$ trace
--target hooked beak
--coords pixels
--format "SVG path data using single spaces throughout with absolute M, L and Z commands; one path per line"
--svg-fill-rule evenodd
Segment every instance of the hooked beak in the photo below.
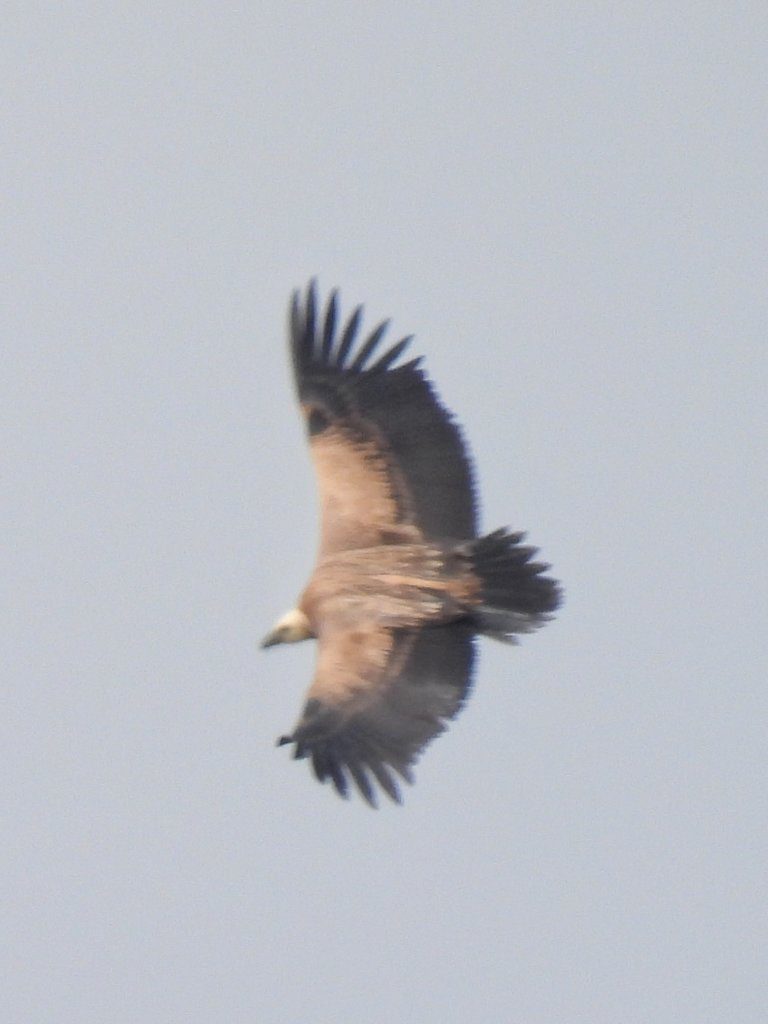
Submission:
M 280 640 L 276 633 L 277 632 L 271 632 L 261 641 L 260 646 L 261 649 L 265 649 L 280 643 Z

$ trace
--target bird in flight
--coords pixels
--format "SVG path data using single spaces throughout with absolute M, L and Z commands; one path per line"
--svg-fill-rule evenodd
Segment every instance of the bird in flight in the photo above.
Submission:
M 421 358 L 400 361 L 412 338 L 407 336 L 382 353 L 379 347 L 389 323 L 385 320 L 360 343 L 361 305 L 341 324 L 336 290 L 321 309 L 313 280 L 304 293 L 294 292 L 290 308 L 289 335 L 295 382 L 317 479 L 321 518 L 320 544 L 315 569 L 295 608 L 282 617 L 264 640 L 262 647 L 314 638 L 318 642 L 315 673 L 296 727 L 277 744 L 292 744 L 294 758 L 309 758 L 318 781 L 330 781 L 341 796 L 347 797 L 352 781 L 368 804 L 375 807 L 379 790 L 400 803 L 399 779 L 412 783 L 412 767 L 421 751 L 461 709 L 470 691 L 477 634 L 508 642 L 546 622 L 560 603 L 560 590 L 521 533 L 501 529 L 479 536 L 472 465 L 459 428 L 442 404 L 420 366 Z

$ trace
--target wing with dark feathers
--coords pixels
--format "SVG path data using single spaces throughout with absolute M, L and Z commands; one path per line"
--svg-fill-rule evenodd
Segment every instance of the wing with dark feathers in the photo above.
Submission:
M 339 320 L 337 291 L 332 292 L 323 311 L 318 306 L 314 280 L 304 294 L 294 293 L 290 315 L 290 340 L 297 392 L 307 427 L 320 490 L 323 553 L 386 542 L 390 533 L 397 534 L 398 528 L 415 529 L 422 538 L 468 539 L 476 536 L 476 507 L 472 471 L 467 451 L 456 423 L 441 404 L 419 365 L 420 358 L 397 363 L 412 339 L 407 336 L 381 354 L 378 350 L 389 322 L 381 323 L 358 345 L 363 308 L 358 306 L 343 326 Z
M 340 795 L 347 798 L 352 781 L 366 801 L 375 808 L 378 788 L 396 802 L 401 800 L 397 777 L 412 783 L 411 769 L 423 747 L 446 729 L 446 722 L 458 713 L 469 694 L 474 658 L 473 629 L 465 624 L 457 623 L 414 630 L 392 630 L 378 648 L 388 652 L 383 665 L 377 669 L 363 650 L 357 662 L 369 678 L 356 680 L 358 686 L 339 685 L 337 665 L 350 663 L 348 637 L 338 634 L 320 640 L 318 669 L 300 721 L 292 735 L 280 738 L 278 744 L 295 743 L 294 758 L 310 758 L 318 781 L 330 781 Z

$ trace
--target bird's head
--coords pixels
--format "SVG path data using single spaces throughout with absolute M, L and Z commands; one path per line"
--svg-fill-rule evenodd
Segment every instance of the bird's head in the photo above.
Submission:
M 300 609 L 294 608 L 279 619 L 273 628 L 262 641 L 261 647 L 265 648 L 284 643 L 295 643 L 309 638 L 313 636 L 307 616 Z

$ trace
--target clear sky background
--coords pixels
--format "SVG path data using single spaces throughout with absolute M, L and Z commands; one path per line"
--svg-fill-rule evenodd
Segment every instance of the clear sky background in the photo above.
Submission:
M 7 4 L 3 14 L 2 273 L 2 716 L 3 1000 L 7 1021 L 78 1022 L 505 1024 L 763 1024 L 768 1018 L 766 896 L 768 227 L 768 10 L 764 4 L 269 3 L 252 4 Z M 484 526 L 526 528 L 563 581 L 568 599 L 558 620 L 514 649 L 483 642 L 473 699 L 448 733 L 428 750 L 402 808 L 341 801 L 272 742 L 294 722 L 314 665 L 312 645 L 260 653 L 257 640 L 295 599 L 312 564 L 317 530 L 313 480 L 293 397 L 283 335 L 288 293 L 316 273 L 323 290 L 339 284 L 346 308 L 364 300 L 369 323 L 392 314 L 396 336 L 413 331 L 442 396 L 467 429 L 480 475 Z

